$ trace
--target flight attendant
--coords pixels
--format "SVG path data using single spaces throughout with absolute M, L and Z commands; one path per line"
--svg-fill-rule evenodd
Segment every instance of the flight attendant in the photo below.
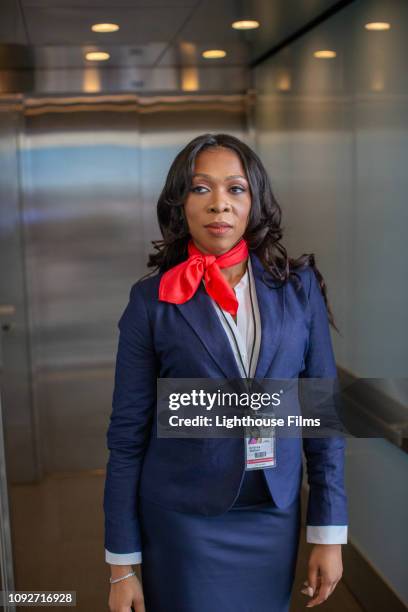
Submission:
M 147 264 L 155 270 L 132 285 L 128 303 L 120 319 L 112 413 L 107 435 L 109 454 L 104 493 L 105 529 L 105 560 L 111 567 L 109 605 L 110 611 L 163 612 L 288 612 L 298 552 L 300 524 L 300 491 L 303 473 L 302 450 L 306 458 L 309 487 L 306 538 L 313 545 L 303 586 L 306 607 L 316 607 L 330 596 L 342 575 L 341 545 L 347 542 L 347 502 L 344 486 L 344 438 L 277 438 L 274 447 L 255 432 L 247 438 L 165 438 L 157 436 L 156 391 L 157 378 L 335 378 L 337 374 L 329 328 L 334 323 L 324 283 L 311 254 L 291 260 L 282 244 L 281 210 L 273 194 L 265 168 L 257 155 L 241 140 L 226 134 L 203 134 L 186 145 L 172 163 L 156 209 L 163 240 L 153 242 L 155 250 Z M 247 460 L 254 444 L 265 444 L 266 462 L 254 465 Z M 141 581 L 132 568 L 141 563 Z

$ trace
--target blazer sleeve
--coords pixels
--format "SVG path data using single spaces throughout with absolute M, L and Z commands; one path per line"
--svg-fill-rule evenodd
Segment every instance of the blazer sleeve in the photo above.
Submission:
M 346 543 L 348 518 L 347 499 L 344 486 L 345 440 L 344 436 L 321 438 L 303 438 L 303 448 L 306 458 L 307 476 L 309 487 L 309 493 L 307 509 L 307 541 L 312 542 L 335 543 Z M 305 369 L 301 372 L 300 377 L 337 379 L 337 371 L 331 338 L 327 310 L 317 277 L 313 269 L 309 267 L 309 275 L 308 302 L 310 322 L 309 342 L 305 359 Z M 337 534 L 337 540 L 321 539 L 322 534 Z M 344 526 L 344 529 L 334 529 L 334 526 Z M 323 527 L 319 531 L 316 527 Z
M 118 323 L 120 331 L 116 358 L 115 375 L 111 416 L 106 436 L 109 455 L 106 471 L 103 505 L 105 517 L 105 549 L 114 555 L 123 555 L 141 551 L 141 542 L 138 518 L 137 502 L 138 486 L 143 458 L 148 442 L 156 400 L 156 358 L 154 349 L 152 332 L 146 306 L 140 284 L 137 282 L 131 287 L 129 301 Z

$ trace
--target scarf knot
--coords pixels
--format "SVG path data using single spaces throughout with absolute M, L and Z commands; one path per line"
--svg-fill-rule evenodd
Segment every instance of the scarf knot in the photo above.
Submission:
M 246 240 L 242 238 L 236 245 L 221 255 L 206 254 L 199 250 L 191 239 L 188 244 L 188 258 L 165 272 L 161 278 L 159 288 L 159 300 L 179 304 L 190 300 L 196 292 L 202 279 L 204 280 L 206 291 L 221 307 L 235 317 L 238 309 L 238 302 L 234 291 L 221 273 L 220 268 L 228 267 L 236 264 L 247 258 L 249 253 Z

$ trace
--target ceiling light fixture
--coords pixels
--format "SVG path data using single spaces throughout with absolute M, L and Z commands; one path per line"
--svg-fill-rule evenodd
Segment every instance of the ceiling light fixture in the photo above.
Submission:
M 238 21 L 234 21 L 231 25 L 232 28 L 238 30 L 247 30 L 259 28 L 260 24 L 257 20 L 236 20 Z
M 367 30 L 376 31 L 387 30 L 391 28 L 390 23 L 384 22 L 371 22 L 364 25 Z
M 215 59 L 222 58 L 226 56 L 226 52 L 224 50 L 218 49 L 209 49 L 211 50 L 207 50 L 202 53 L 202 57 L 206 58 L 207 59 Z
M 324 58 L 324 59 L 328 58 L 332 58 L 336 57 L 336 52 L 331 50 L 318 50 L 320 51 L 315 51 L 313 55 L 317 58 Z
M 119 25 L 111 23 L 96 23 L 98 24 L 93 24 L 91 27 L 92 31 L 100 33 L 106 33 L 113 32 L 119 30 Z
M 110 58 L 110 54 L 106 52 L 87 52 L 85 56 L 86 59 L 92 61 L 102 61 L 106 60 Z

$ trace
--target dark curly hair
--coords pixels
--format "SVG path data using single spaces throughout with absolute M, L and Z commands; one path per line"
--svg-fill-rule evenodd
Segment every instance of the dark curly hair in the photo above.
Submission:
M 249 182 L 251 197 L 251 207 L 247 227 L 243 236 L 247 241 L 249 249 L 254 251 L 262 263 L 266 271 L 270 273 L 275 280 L 283 284 L 291 277 L 296 277 L 297 284 L 300 280 L 295 270 L 311 266 L 318 280 L 327 309 L 329 323 L 338 332 L 327 296 L 327 287 L 321 274 L 316 266 L 314 254 L 303 254 L 297 259 L 290 258 L 281 242 L 283 231 L 281 224 L 282 211 L 273 193 L 268 175 L 258 155 L 246 144 L 232 135 L 207 133 L 194 138 L 178 153 L 170 167 L 165 183 L 157 203 L 157 217 L 163 239 L 151 241 L 156 252 L 149 254 L 147 266 L 156 268 L 143 277 L 149 276 L 157 271 L 163 272 L 183 261 L 188 257 L 187 244 L 191 237 L 184 211 L 184 204 L 191 188 L 195 161 L 198 154 L 208 147 L 228 147 L 239 155 Z

